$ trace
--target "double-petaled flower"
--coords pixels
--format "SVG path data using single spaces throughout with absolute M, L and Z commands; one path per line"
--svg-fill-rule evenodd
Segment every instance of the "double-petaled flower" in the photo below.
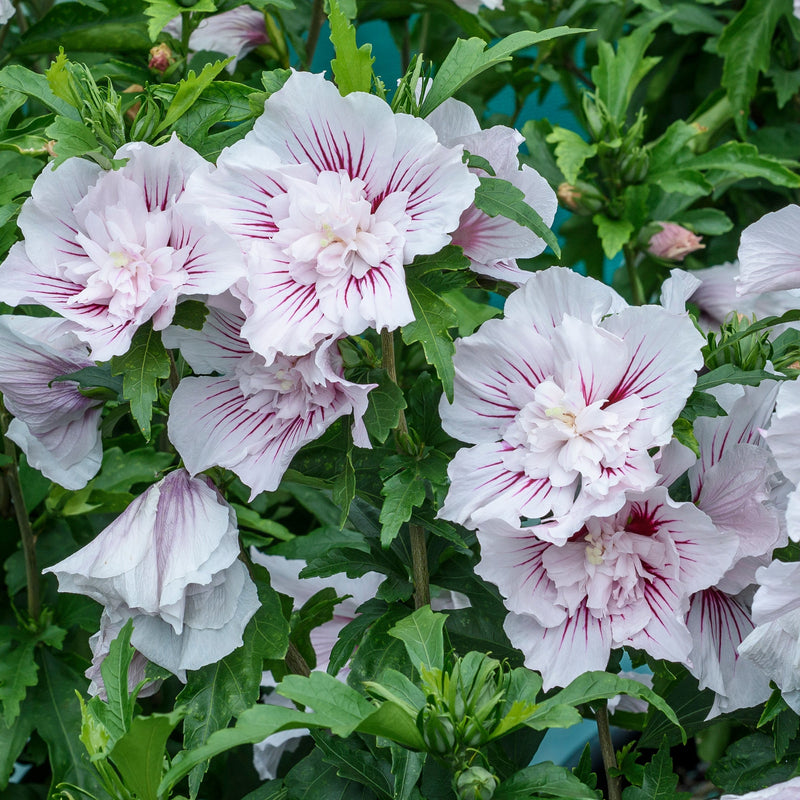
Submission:
M 263 113 L 245 139 L 220 154 L 215 171 L 194 176 L 187 188 L 187 198 L 206 207 L 207 213 L 238 241 L 247 263 L 248 276 L 236 286 L 246 318 L 241 334 L 270 362 L 278 352 L 295 357 L 311 352 L 323 339 L 362 332 L 369 327 L 394 329 L 414 319 L 403 270 L 417 255 L 435 253 L 448 243 L 463 211 L 472 203 L 477 180 L 462 162 L 462 148 L 445 148 L 424 120 L 395 113 L 380 98 L 356 91 L 344 97 L 321 74 L 293 73 L 283 88 L 269 97 Z
M 535 532 L 540 538 L 561 543 L 579 530 L 589 516 L 604 517 L 621 509 L 627 492 L 647 490 L 659 480 L 649 450 L 669 442 L 673 425 L 695 383 L 695 372 L 702 364 L 702 338 L 688 317 L 658 306 L 630 307 L 612 289 L 565 269 L 555 268 L 536 274 L 507 300 L 504 319 L 487 321 L 477 333 L 456 343 L 454 403 L 441 402 L 440 411 L 445 431 L 475 446 L 458 452 L 448 468 L 452 486 L 439 515 L 474 528 L 495 517 L 515 526 L 525 519 L 541 521 Z
M 37 179 L 18 219 L 25 240 L 14 246 L 0 269 L 0 283 L 5 303 L 37 303 L 48 307 L 76 323 L 76 335 L 90 346 L 93 360 L 103 361 L 126 352 L 138 327 L 151 319 L 156 331 L 164 328 L 171 322 L 178 298 L 191 295 L 218 295 L 243 276 L 244 265 L 233 241 L 181 201 L 189 174 L 207 162 L 173 136 L 168 143 L 155 147 L 139 142 L 124 145 L 115 156 L 128 161 L 120 170 L 105 172 L 88 160 L 72 157 L 56 169 L 46 168 Z

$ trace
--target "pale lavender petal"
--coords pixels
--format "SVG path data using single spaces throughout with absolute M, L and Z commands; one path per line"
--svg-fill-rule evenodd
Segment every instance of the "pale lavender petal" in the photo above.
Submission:
M 190 175 L 196 170 L 210 165 L 195 151 L 183 143 L 178 138 L 174 132 L 168 142 L 155 147 L 144 142 L 133 142 L 123 145 L 114 156 L 119 159 L 129 159 L 124 168 L 126 177 L 143 188 L 146 206 L 149 211 L 159 210 L 163 211 L 174 205 L 183 194 Z
M 663 283 L 661 292 L 660 303 L 669 312 L 675 314 L 686 314 L 686 303 L 701 284 L 696 274 L 677 269 L 671 269 L 669 278 Z
M 603 317 L 619 312 L 629 306 L 613 289 L 597 281 L 585 278 L 572 270 L 559 267 L 537 272 L 523 287 L 508 298 L 504 308 L 505 317 L 533 327 L 539 333 L 548 337 L 551 330 L 560 324 L 565 314 L 592 324 L 598 324 Z
M 796 484 L 800 484 L 800 447 L 798 447 L 798 423 L 800 419 L 800 382 L 794 380 L 781 383 L 777 398 L 777 406 L 768 430 L 763 433 L 768 445 L 776 460 L 779 467 L 789 480 Z
M 60 319 L 2 316 L 0 320 L 0 345 L 5 356 L 0 363 L 0 388 L 7 408 L 16 418 L 9 427 L 8 435 L 27 455 L 29 464 L 54 481 L 71 490 L 81 489 L 98 472 L 102 459 L 102 444 L 99 425 L 103 402 L 83 396 L 73 381 L 55 381 L 59 377 L 92 365 L 85 347 L 78 340 L 70 323 Z
M 800 563 L 796 562 L 788 563 L 776 560 L 768 566 L 761 568 L 757 574 L 757 580 L 760 585 L 753 600 L 753 619 L 759 625 L 773 621 L 800 609 Z
M 495 441 L 515 418 L 526 399 L 533 399 L 533 389 L 554 371 L 555 365 L 551 346 L 542 336 L 528 329 L 512 329 L 498 320 L 490 320 L 474 335 L 460 341 L 454 357 L 455 377 L 455 400 L 451 405 L 443 395 L 440 405 L 442 424 L 446 431 L 462 441 L 475 443 Z
M 699 680 L 699 689 L 710 688 L 718 695 L 709 717 L 762 703 L 770 696 L 769 680 L 759 668 L 739 656 L 738 647 L 754 627 L 749 611 L 743 600 L 712 588 L 696 593 L 692 598 L 687 624 L 694 642 L 689 658 L 689 670 Z
M 532 479 L 522 470 L 509 467 L 506 462 L 515 450 L 505 443 L 487 443 L 460 450 L 449 464 L 448 470 L 451 486 L 445 502 L 438 515 L 472 528 L 489 519 L 498 519 L 517 526 L 520 517 L 539 518 L 555 508 L 562 514 L 567 510 L 575 493 L 575 486 L 556 487 L 546 478 Z
M 740 272 L 737 282 L 737 293 L 741 295 L 779 290 L 800 288 L 800 247 L 797 242 L 796 231 L 800 221 L 800 206 L 790 205 L 780 210 L 767 214 L 746 228 L 742 233 L 738 255 L 740 267 Z
M 504 629 L 513 645 L 523 652 L 526 667 L 539 671 L 543 679 L 543 690 L 548 691 L 555 686 L 565 686 L 589 670 L 605 670 L 612 649 L 609 621 L 595 619 L 584 606 L 575 615 L 567 618 L 560 626 L 547 628 L 538 624 L 534 618 L 526 615 L 509 614 L 504 623 Z
M 549 627 L 560 624 L 566 617 L 566 611 L 556 604 L 557 592 L 542 563 L 542 554 L 554 545 L 536 538 L 536 527 L 521 529 L 499 520 L 489 520 L 478 529 L 478 538 L 481 545 L 482 558 L 475 568 L 477 575 L 496 585 L 505 599 L 504 604 L 512 613 L 529 615 L 535 618 L 539 624 Z
M 800 795 L 800 776 L 774 785 L 766 788 L 750 792 L 744 795 L 737 795 L 727 794 L 722 796 L 719 800 L 796 800 Z M 795 14 L 797 17 L 797 0 L 795 0 Z

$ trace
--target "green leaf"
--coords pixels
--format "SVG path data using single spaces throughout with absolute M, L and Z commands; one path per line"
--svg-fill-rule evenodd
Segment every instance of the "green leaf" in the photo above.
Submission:
M 6 726 L 4 722 L 0 719 L 0 791 L 7 788 L 10 776 L 14 773 L 17 759 L 23 751 L 36 724 L 36 720 L 28 713 L 22 713 L 11 726 Z
M 259 697 L 262 663 L 261 659 L 254 658 L 252 647 L 240 647 L 218 662 L 189 673 L 187 684 L 175 701 L 182 706 L 185 714 L 184 725 L 184 748 L 195 749 L 206 743 L 212 733 L 226 727 L 232 717 L 238 715 L 256 703 Z M 204 767 L 198 767 L 190 776 L 190 792 L 195 795 L 205 771 Z
M 74 691 L 76 686 L 85 686 L 82 663 L 79 668 L 73 666 L 68 656 L 64 658 L 56 657 L 48 648 L 39 648 L 36 653 L 40 668 L 39 681 L 26 705 L 26 714 L 30 714 L 36 721 L 36 733 L 46 742 L 51 770 L 51 793 L 60 782 L 68 782 L 88 791 L 98 797 L 103 796 L 103 791 L 98 782 L 96 773 L 89 763 L 79 736 L 81 729 L 81 716 L 79 703 Z
M 118 447 L 111 447 L 105 451 L 100 472 L 91 485 L 93 489 L 109 492 L 129 492 L 138 483 L 152 484 L 156 480 L 160 472 L 173 462 L 172 454 L 158 452 L 148 446 L 124 452 Z
M 633 786 L 626 788 L 623 794 L 623 800 L 686 800 L 690 797 L 689 793 L 676 791 L 679 776 L 674 775 L 669 743 L 665 736 L 656 754 L 644 769 L 643 783 L 641 787 Z
M 521 31 L 513 33 L 487 49 L 487 42 L 477 37 L 466 40 L 458 39 L 437 71 L 420 109 L 420 116 L 425 117 L 469 81 L 486 70 L 511 58 L 515 52 L 559 37 L 587 32 L 583 29 L 562 26 L 537 32 Z
M 510 219 L 518 224 L 528 228 L 545 241 L 559 258 L 561 252 L 556 236 L 543 220 L 536 210 L 527 203 L 524 198 L 524 192 L 507 181 L 497 178 L 479 177 L 480 184 L 475 194 L 475 206 L 491 217 L 501 215 Z
M 772 37 L 781 15 L 791 15 L 792 7 L 789 0 L 748 0 L 741 10 L 726 27 L 718 41 L 718 52 L 724 59 L 722 82 L 734 111 L 734 121 L 738 132 L 742 139 L 746 137 L 750 102 L 755 95 L 758 75 L 769 68 Z
M 619 694 L 624 694 L 647 701 L 654 708 L 660 711 L 675 725 L 681 730 L 683 740 L 685 743 L 685 734 L 674 711 L 659 695 L 639 682 L 609 673 L 595 671 L 586 673 L 572 681 L 568 686 L 538 705 L 531 719 L 525 723 L 529 724 L 540 716 L 545 716 L 552 706 L 561 705 L 574 706 L 600 699 L 609 699 Z
M 314 672 L 308 677 L 293 675 L 286 676 L 276 689 L 280 695 L 309 707 L 329 721 L 329 726 L 335 735 L 347 737 L 357 728 L 359 724 L 375 710 L 374 706 L 355 690 L 326 673 Z
M 786 70 L 775 64 L 768 73 L 771 78 L 776 91 L 776 100 L 779 109 L 783 108 L 800 90 L 800 69 L 790 70 Z
M 147 717 L 137 716 L 132 722 L 128 732 L 113 748 L 110 757 L 122 777 L 125 787 L 133 790 L 137 800 L 158 800 L 158 788 L 164 771 L 166 759 L 166 745 L 171 733 L 183 716 L 184 709 L 177 709 L 168 714 L 153 714 Z
M 372 64 L 374 60 L 371 54 L 371 44 L 366 44 L 358 47 L 356 43 L 356 31 L 336 0 L 329 0 L 330 6 L 329 19 L 331 32 L 330 40 L 335 50 L 335 58 L 330 62 L 336 84 L 343 96 L 355 91 L 359 91 L 369 93 L 372 83 Z
M 384 548 L 388 547 L 398 534 L 402 525 L 410 519 L 414 508 L 422 505 L 425 499 L 425 484 L 416 468 L 408 468 L 394 475 L 385 482 L 381 493 L 385 499 L 379 518 L 382 524 L 381 535 L 381 543 Z
M 135 649 L 129 644 L 134 624 L 130 618 L 122 628 L 116 638 L 110 643 L 108 656 L 102 661 L 101 672 L 108 699 L 105 703 L 98 697 L 89 702 L 92 710 L 105 727 L 114 743 L 123 737 L 129 729 L 133 718 L 135 702 L 135 696 L 129 693 L 128 673 Z
M 746 371 L 732 364 L 724 364 L 698 377 L 695 387 L 695 391 L 704 391 L 725 384 L 759 385 L 763 380 L 781 380 L 782 376 L 762 370 L 750 370 Z
M 794 162 L 784 162 L 774 157 L 760 154 L 753 144 L 739 142 L 727 142 L 704 154 L 693 158 L 685 164 L 695 170 L 718 170 L 737 179 L 748 178 L 762 178 L 776 185 L 794 188 L 800 187 L 800 177 L 790 167 L 799 166 Z
M 455 347 L 448 329 L 457 325 L 458 320 L 455 311 L 451 306 L 418 280 L 409 277 L 407 284 L 408 291 L 414 313 L 415 320 L 402 328 L 402 339 L 407 344 L 421 342 L 427 360 L 435 369 L 448 399 L 452 402 L 454 373 L 453 358 Z
M 170 20 L 188 10 L 195 12 L 213 13 L 216 9 L 216 3 L 212 0 L 196 0 L 189 9 L 174 0 L 147 0 L 147 5 L 144 12 L 150 19 L 148 26 L 148 33 L 151 41 L 155 41 L 159 34 Z
M 597 145 L 588 143 L 576 132 L 560 127 L 555 127 L 546 138 L 547 143 L 555 144 L 554 152 L 558 168 L 568 182 L 574 184 L 577 180 L 586 160 L 597 154 Z
M 694 434 L 692 422 L 684 417 L 678 417 L 673 424 L 673 437 L 680 443 L 691 450 L 699 459 L 700 456 L 700 449 L 699 444 Z
M 356 489 L 356 477 L 352 459 L 352 438 L 349 428 L 347 435 L 348 447 L 345 457 L 344 466 L 334 479 L 332 490 L 332 500 L 341 510 L 339 521 L 339 526 L 343 528 L 347 520 L 352 502 L 355 497 Z
M 93 153 L 100 158 L 104 158 L 102 146 L 92 131 L 84 124 L 63 116 L 57 116 L 54 122 L 45 129 L 46 135 L 55 141 L 54 150 L 56 157 L 53 166 L 58 166 L 69 157 L 86 157 Z
M 685 211 L 675 216 L 673 220 L 679 224 L 687 226 L 698 234 L 713 235 L 720 235 L 732 229 L 734 223 L 722 210 L 710 208 L 704 208 Z
M 377 797 L 386 800 L 392 800 L 393 796 L 391 774 L 385 762 L 379 761 L 369 752 L 354 746 L 348 741 L 342 740 L 321 732 L 316 732 L 312 734 L 318 748 L 322 751 L 324 761 L 336 767 L 336 772 L 339 777 L 357 782 L 371 789 Z
M 38 100 L 56 113 L 74 120 L 80 123 L 81 119 L 80 112 L 68 103 L 54 94 L 45 76 L 31 71 L 20 65 L 11 65 L 0 70 L 0 87 L 11 90 L 17 91 Z
M 603 41 L 598 42 L 598 63 L 592 70 L 592 78 L 596 85 L 596 93 L 598 100 L 604 104 L 612 120 L 621 125 L 625 123 L 627 111 L 634 91 L 643 78 L 661 59 L 652 57 L 645 58 L 644 54 L 654 37 L 653 31 L 666 17 L 662 14 L 637 28 L 630 35 L 619 40 L 616 53 L 609 42 Z
M 793 742 L 786 755 L 780 759 L 775 758 L 774 745 L 772 737 L 761 733 L 755 733 L 738 740 L 728 748 L 724 756 L 709 768 L 707 776 L 726 793 L 731 793 L 737 795 L 753 791 L 785 781 L 794 776 L 800 753 L 800 742 Z
M 493 797 L 497 800 L 526 800 L 535 796 L 544 795 L 573 800 L 599 800 L 601 794 L 585 785 L 568 769 L 548 761 L 523 768 L 501 783 L 497 788 Z
M 196 300 L 186 299 L 179 303 L 176 307 L 172 322 L 173 325 L 193 330 L 201 330 L 205 322 L 209 310 L 204 302 Z
M 27 640 L 13 646 L 13 642 L 7 642 L 0 646 L 0 706 L 2 710 L 2 722 L 9 728 L 13 725 L 20 713 L 20 704 L 25 699 L 28 688 L 36 685 L 38 681 L 37 673 L 38 667 L 34 659 L 35 641 Z
M 628 220 L 618 220 L 612 219 L 602 214 L 596 214 L 591 218 L 597 227 L 599 237 L 600 237 L 605 255 L 610 259 L 617 255 L 630 240 L 634 230 L 633 226 Z
M 383 369 L 368 370 L 363 376 L 358 377 L 359 382 L 378 384 L 369 392 L 367 409 L 364 415 L 363 420 L 369 434 L 379 443 L 383 443 L 393 429 L 397 427 L 399 421 L 400 411 L 406 408 L 406 403 L 402 391 Z
M 123 356 L 114 356 L 111 362 L 112 374 L 123 374 L 123 397 L 130 402 L 131 411 L 145 438 L 149 441 L 151 433 L 151 421 L 153 410 L 153 402 L 157 399 L 158 393 L 157 384 L 158 380 L 168 378 L 170 373 L 170 360 L 161 340 L 160 333 L 154 331 L 150 323 L 139 328 L 132 340 L 129 351 Z
M 392 759 L 391 764 L 391 771 L 394 777 L 393 800 L 411 800 L 415 788 L 423 769 L 427 754 L 414 752 L 395 744 L 391 744 L 390 749 Z
M 75 51 L 109 53 L 126 51 L 146 53 L 151 44 L 142 14 L 143 6 L 141 0 L 113 0 L 113 13 L 109 14 L 96 7 L 91 9 L 72 3 L 55 4 L 44 17 L 26 31 L 14 51 L 16 55 L 50 54 L 58 51 L 59 47 L 71 52 Z
M 181 80 L 166 113 L 165 117 L 155 132 L 160 133 L 171 126 L 192 108 L 205 90 L 232 59 L 232 57 L 222 61 L 206 64 L 198 76 L 194 71 L 190 71 L 185 79 Z
M 427 669 L 444 669 L 444 659 L 443 627 L 447 617 L 443 614 L 433 612 L 429 606 L 424 606 L 395 624 L 389 631 L 390 635 L 402 641 L 405 647 L 412 665 L 419 671 L 421 667 Z

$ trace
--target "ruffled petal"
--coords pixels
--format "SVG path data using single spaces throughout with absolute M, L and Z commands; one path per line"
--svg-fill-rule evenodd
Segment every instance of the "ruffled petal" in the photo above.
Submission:
M 737 295 L 755 293 L 800 288 L 800 247 L 797 242 L 796 231 L 800 222 L 800 206 L 790 205 L 780 210 L 766 214 L 742 232 L 738 254 L 740 271 L 737 281 Z

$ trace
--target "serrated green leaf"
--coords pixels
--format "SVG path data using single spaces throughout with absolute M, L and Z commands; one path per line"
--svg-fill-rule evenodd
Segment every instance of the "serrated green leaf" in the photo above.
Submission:
M 279 694 L 314 710 L 332 723 L 329 727 L 337 735 L 345 737 L 350 735 L 358 726 L 360 722 L 374 712 L 374 706 L 355 690 L 326 673 L 313 672 L 307 677 L 292 675 L 286 676 L 276 689 Z
M 595 214 L 592 219 L 596 226 L 606 257 L 610 259 L 617 255 L 630 240 L 634 230 L 633 225 L 627 220 L 612 219 L 602 214 Z
M 322 732 L 316 732 L 312 734 L 318 748 L 322 751 L 324 761 L 336 767 L 337 776 L 354 781 L 367 787 L 379 798 L 389 800 L 393 798 L 391 774 L 385 762 L 379 761 L 368 751 L 356 747 L 348 741 L 342 740 Z
M 145 11 L 146 16 L 150 18 L 148 25 L 148 33 L 151 41 L 155 41 L 159 34 L 170 20 L 189 10 L 193 12 L 213 13 L 216 9 L 216 3 L 212 0 L 198 0 L 188 9 L 174 0 L 147 0 Z
M 358 47 L 356 41 L 356 31 L 337 0 L 329 0 L 330 6 L 329 19 L 331 32 L 330 40 L 335 50 L 335 58 L 330 62 L 337 88 L 343 96 L 355 91 L 369 92 L 372 85 L 372 65 L 373 61 L 371 44 L 366 44 Z
M 523 768 L 509 777 L 498 786 L 493 797 L 497 800 L 526 800 L 533 797 L 544 795 L 572 800 L 597 800 L 601 794 L 585 785 L 566 767 L 558 766 L 549 761 L 539 763 Z
M 575 184 L 586 160 L 597 154 L 597 145 L 588 143 L 577 132 L 560 127 L 555 127 L 550 134 L 546 136 L 546 141 L 551 144 L 555 144 L 554 153 L 558 169 L 563 173 L 565 179 L 570 183 Z
M 171 324 L 191 330 L 201 330 L 205 322 L 209 310 L 207 305 L 201 301 L 188 299 L 179 303 L 176 307 L 174 315 Z
M 56 113 L 76 121 L 81 122 L 80 112 L 70 104 L 55 95 L 44 75 L 39 74 L 19 65 L 10 65 L 0 70 L 0 86 L 6 89 L 17 91 L 38 100 Z
M 415 320 L 402 328 L 403 341 L 407 344 L 421 342 L 427 360 L 436 370 L 448 398 L 452 403 L 454 373 L 453 358 L 455 347 L 448 329 L 457 325 L 458 320 L 454 309 L 418 280 L 409 278 L 407 282 L 408 291 L 414 313 Z
M 737 179 L 750 178 L 763 178 L 776 185 L 796 188 L 800 186 L 800 178 L 790 167 L 800 166 L 793 162 L 784 162 L 774 157 L 760 154 L 754 145 L 741 142 L 727 142 L 714 149 L 691 159 L 685 164 L 693 170 L 718 170 Z
M 758 75 L 769 68 L 772 37 L 781 16 L 792 14 L 792 7 L 789 0 L 748 0 L 744 6 L 725 28 L 718 41 L 718 52 L 724 59 L 722 82 L 734 111 L 734 121 L 738 132 L 742 139 L 746 136 L 750 102 L 755 95 Z
M 643 783 L 641 787 L 633 786 L 627 787 L 623 793 L 623 800 L 687 800 L 690 795 L 685 792 L 677 792 L 678 776 L 674 774 L 669 744 L 665 736 L 658 750 L 649 763 L 645 766 L 643 776 Z
M 46 135 L 56 142 L 53 147 L 56 158 L 54 163 L 56 167 L 70 157 L 86 157 L 93 153 L 102 159 L 106 158 L 103 154 L 102 146 L 92 131 L 84 124 L 63 116 L 57 116 L 55 121 L 45 129 Z
M 170 735 L 184 714 L 184 709 L 177 709 L 168 714 L 153 714 L 147 717 L 137 716 L 132 722 L 129 731 L 113 748 L 110 757 L 122 777 L 125 787 L 133 790 L 137 800 L 158 800 L 158 788 L 167 762 L 165 749 Z
M 368 432 L 378 442 L 383 444 L 390 432 L 396 428 L 399 422 L 400 411 L 406 408 L 406 403 L 402 391 L 383 369 L 366 371 L 363 376 L 359 376 L 359 382 L 378 384 L 369 392 L 367 409 L 364 415 L 363 420 Z
M 489 48 L 482 38 L 458 39 L 437 71 L 430 87 L 424 98 L 420 111 L 420 116 L 425 117 L 468 82 L 486 70 L 498 64 L 509 60 L 514 52 L 560 37 L 587 32 L 588 30 L 562 26 L 537 32 L 529 31 L 518 31 L 504 38 Z
M 190 71 L 185 79 L 181 80 L 164 118 L 155 133 L 160 133 L 171 126 L 192 108 L 205 90 L 232 59 L 231 57 L 222 61 L 206 64 L 198 76 L 194 71 Z
M 738 795 L 755 791 L 785 781 L 794 776 L 800 753 L 800 742 L 794 741 L 786 755 L 782 758 L 776 761 L 772 737 L 761 733 L 755 733 L 740 739 L 727 748 L 724 756 L 709 768 L 707 776 L 726 793 Z
M 556 236 L 543 220 L 536 210 L 525 201 L 524 192 L 507 181 L 501 179 L 481 177 L 479 186 L 475 194 L 475 206 L 491 217 L 501 215 L 529 229 L 542 239 L 559 258 L 561 252 Z
M 447 615 L 433 612 L 429 606 L 424 606 L 398 622 L 388 631 L 391 636 L 402 641 L 405 647 L 412 665 L 419 670 L 421 666 L 426 669 L 443 669 L 444 661 L 443 628 Z
M 135 697 L 129 692 L 128 673 L 135 649 L 129 644 L 133 628 L 133 620 L 129 619 L 109 646 L 109 651 L 101 666 L 101 673 L 108 698 L 105 702 L 95 697 L 90 703 L 96 716 L 102 723 L 110 735 L 112 742 L 118 741 L 129 730 L 134 711 Z
M 601 41 L 598 46 L 598 63 L 592 70 L 592 78 L 596 85 L 597 98 L 604 104 L 611 118 L 620 126 L 625 123 L 629 103 L 636 88 L 643 78 L 661 59 L 656 57 L 643 57 L 654 36 L 653 31 L 664 19 L 663 13 L 635 30 L 630 35 L 619 40 L 616 53 L 609 42 Z
M 2 711 L 2 723 L 9 728 L 14 724 L 20 713 L 20 705 L 25 699 L 28 688 L 36 685 L 38 681 L 37 673 L 38 667 L 34 659 L 35 641 L 24 641 L 15 645 L 9 642 L 0 647 L 0 707 Z
M 139 328 L 132 340 L 129 351 L 123 356 L 113 356 L 111 363 L 112 374 L 123 376 L 123 397 L 130 402 L 131 411 L 145 438 L 150 440 L 153 403 L 158 397 L 157 383 L 159 379 L 167 379 L 170 374 L 170 362 L 167 352 L 162 343 L 160 333 L 154 331 L 150 323 Z
M 720 235 L 732 229 L 734 224 L 729 217 L 719 209 L 704 208 L 685 211 L 674 217 L 673 221 L 686 226 L 698 234 L 713 235 Z
M 418 753 L 393 743 L 390 747 L 391 757 L 391 771 L 394 777 L 393 800 L 411 800 L 426 760 L 427 753 Z
M 15 770 L 17 759 L 23 751 L 31 733 L 35 727 L 36 721 L 29 713 L 22 713 L 11 726 L 7 726 L 0 718 L 0 792 L 8 787 L 9 779 Z
M 172 454 L 159 452 L 151 448 L 145 447 L 124 452 L 118 447 L 107 448 L 103 456 L 103 461 L 100 472 L 91 483 L 92 488 L 110 493 L 121 492 L 129 492 L 136 484 L 143 483 L 152 484 L 161 472 L 174 461 Z
M 414 508 L 422 505 L 425 499 L 425 485 L 416 468 L 409 468 L 398 473 L 389 478 L 385 483 L 382 490 L 382 494 L 385 499 L 379 518 L 382 525 L 381 534 L 381 544 L 384 548 L 388 547 L 398 534 L 402 524 L 410 519 Z

